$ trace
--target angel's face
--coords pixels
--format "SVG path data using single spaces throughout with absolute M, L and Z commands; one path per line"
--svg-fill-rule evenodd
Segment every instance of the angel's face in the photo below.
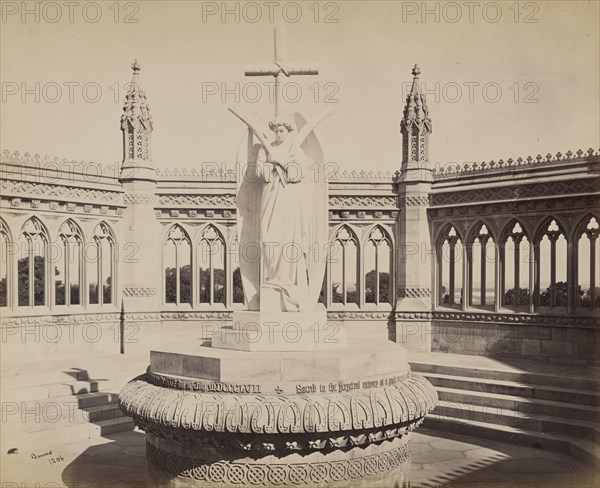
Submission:
M 276 141 L 281 143 L 285 140 L 288 134 L 288 131 L 285 126 L 281 125 L 277 125 L 279 126 L 274 127 L 273 131 L 275 136 Z

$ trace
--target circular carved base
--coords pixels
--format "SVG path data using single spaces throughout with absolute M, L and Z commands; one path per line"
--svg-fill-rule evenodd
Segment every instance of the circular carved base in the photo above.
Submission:
M 375 353 L 361 356 L 358 348 L 355 363 L 340 355 L 327 373 L 313 371 L 313 367 L 326 359 L 319 356 L 298 354 L 292 362 L 303 374 L 306 381 L 294 383 L 290 367 L 277 353 L 263 353 L 259 360 L 251 353 L 252 362 L 244 355 L 250 373 L 239 372 L 246 381 L 242 382 L 226 367 L 223 355 L 230 361 L 241 353 L 231 352 L 200 356 L 171 353 L 156 353 L 148 372 L 133 379 L 123 388 L 119 396 L 119 407 L 147 434 L 148 486 L 272 487 L 400 487 L 408 480 L 410 432 L 419 426 L 438 401 L 435 389 L 424 377 L 414 374 L 386 343 Z M 203 377 L 217 374 L 216 364 L 221 365 L 217 371 L 234 381 L 210 381 Z M 311 374 L 318 375 L 318 380 L 311 381 Z
M 409 434 L 364 447 L 359 447 L 343 450 L 332 450 L 327 453 L 321 452 L 304 455 L 283 453 L 278 453 L 261 456 L 233 458 L 224 453 L 221 454 L 222 460 L 207 461 L 214 457 L 214 452 L 206 452 L 206 456 L 190 457 L 180 454 L 178 444 L 147 434 L 146 454 L 149 465 L 147 482 L 152 486 L 169 487 L 203 486 L 238 487 L 276 486 L 331 487 L 403 487 L 409 478 L 410 460 Z

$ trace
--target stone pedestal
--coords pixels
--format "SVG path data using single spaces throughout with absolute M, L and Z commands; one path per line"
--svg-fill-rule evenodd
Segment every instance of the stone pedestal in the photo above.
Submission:
M 327 320 L 327 312 L 323 309 L 310 312 L 296 312 L 298 313 L 259 311 L 237 311 L 233 313 L 233 325 L 222 329 L 212 337 L 212 347 L 245 351 L 310 351 L 322 349 L 338 349 L 346 346 L 346 331 L 341 327 L 339 322 Z
M 406 359 L 406 349 L 396 344 L 362 335 L 348 338 L 344 348 L 301 351 L 250 351 L 204 347 L 183 349 L 179 352 L 153 351 L 147 372 L 128 383 L 119 396 L 120 407 L 147 435 L 147 454 L 151 484 L 161 486 L 204 486 L 214 483 L 225 486 L 400 486 L 407 479 L 410 462 L 409 433 L 421 423 L 437 402 L 436 392 L 427 380 L 411 372 Z

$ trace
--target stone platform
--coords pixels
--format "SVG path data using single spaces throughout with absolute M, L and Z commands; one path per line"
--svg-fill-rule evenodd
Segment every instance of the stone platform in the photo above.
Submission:
M 410 462 L 410 433 L 435 406 L 437 395 L 429 382 L 409 369 L 404 348 L 391 342 L 362 337 L 348 340 L 344 349 L 301 351 L 245 351 L 204 347 L 177 352 L 153 351 L 147 372 L 128 383 L 119 396 L 120 407 L 146 433 L 147 453 L 152 481 L 159 485 L 218 483 L 222 486 L 378 486 L 400 486 L 406 480 Z
M 213 348 L 234 349 L 244 351 L 308 351 L 345 348 L 347 342 L 346 331 L 340 326 L 340 322 L 328 320 L 325 308 L 310 312 L 297 312 L 293 313 L 277 311 L 233 311 L 232 326 L 223 328 L 211 338 Z

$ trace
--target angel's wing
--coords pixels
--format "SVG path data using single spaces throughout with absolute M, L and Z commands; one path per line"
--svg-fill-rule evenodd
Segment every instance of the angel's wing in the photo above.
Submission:
M 333 108 L 328 108 L 320 113 L 312 119 L 305 124 L 299 131 L 293 142 L 293 144 L 299 147 L 301 146 L 306 138 L 316 126 L 333 112 Z
M 241 120 L 254 134 L 258 139 L 266 151 L 267 155 L 270 155 L 270 145 L 268 140 L 262 132 L 249 121 L 249 119 L 238 112 L 231 107 L 228 107 L 228 110 Z

